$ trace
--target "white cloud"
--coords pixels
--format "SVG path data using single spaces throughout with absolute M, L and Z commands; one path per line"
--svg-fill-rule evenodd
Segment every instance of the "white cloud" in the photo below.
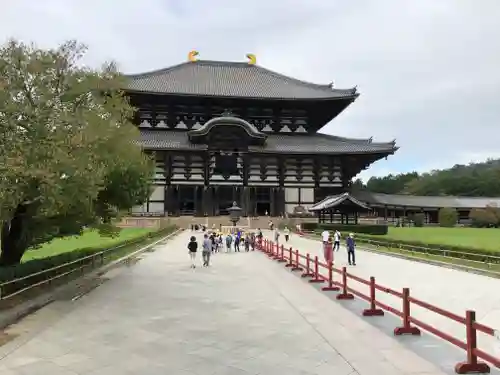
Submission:
M 326 127 L 323 131 L 344 136 L 369 137 L 385 141 L 396 138 L 401 149 L 395 155 L 377 163 L 361 176 L 377 175 L 392 171 L 421 170 L 467 162 L 480 154 L 482 159 L 498 156 L 500 79 L 500 22 L 500 2 L 496 0 L 421 0 L 417 1 L 381 0 L 344 1 L 340 0 L 288 0 L 237 2 L 226 0 L 164 0 L 120 1 L 16 0 L 3 4 L 0 16 L 0 39 L 15 37 L 50 47 L 70 38 L 77 38 L 90 46 L 87 62 L 96 65 L 113 58 L 127 72 L 140 72 L 164 67 L 184 61 L 189 50 L 200 50 L 201 59 L 244 60 L 246 52 L 256 53 L 259 65 L 299 78 L 322 83 L 335 82 L 336 87 L 350 87 L 357 84 L 362 95 L 349 109 Z

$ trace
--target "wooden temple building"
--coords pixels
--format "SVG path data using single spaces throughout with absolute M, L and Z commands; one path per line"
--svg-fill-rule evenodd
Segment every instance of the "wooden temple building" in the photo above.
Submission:
M 279 216 L 309 207 L 328 196 L 348 191 L 352 178 L 375 161 L 393 154 L 397 149 L 395 142 L 376 143 L 369 139 L 352 139 L 319 133 L 320 129 L 347 108 L 359 95 L 356 88 L 340 89 L 330 84 L 316 84 L 289 77 L 264 68 L 256 64 L 255 56 L 247 54 L 248 62 L 232 62 L 197 60 L 197 52 L 191 51 L 187 62 L 156 71 L 128 76 L 125 91 L 136 110 L 135 121 L 140 130 L 140 143 L 146 152 L 154 154 L 156 165 L 153 194 L 143 206 L 134 208 L 133 215 L 181 215 L 214 216 L 226 213 L 234 200 L 242 207 L 244 215 L 257 216 L 266 215 Z

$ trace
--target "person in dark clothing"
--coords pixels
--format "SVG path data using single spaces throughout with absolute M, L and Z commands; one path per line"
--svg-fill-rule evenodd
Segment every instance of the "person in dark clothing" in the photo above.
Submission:
M 190 241 L 187 246 L 191 261 L 191 268 L 196 268 L 196 264 L 195 263 L 196 259 L 196 255 L 198 247 L 198 244 L 195 237 L 193 235 L 190 239 Z
M 244 241 L 245 252 L 249 252 L 250 248 L 250 238 L 249 234 L 246 234 Z
M 346 245 L 348 253 L 348 261 L 349 265 L 356 265 L 355 256 L 355 250 L 356 244 L 355 242 L 353 233 L 350 233 L 346 240 Z
M 239 232 L 235 237 L 234 245 L 235 251 L 236 252 L 240 252 L 239 246 L 240 244 L 241 238 L 239 234 Z
M 254 232 L 252 232 L 250 236 L 250 245 L 253 252 L 255 249 L 255 247 L 256 237 Z

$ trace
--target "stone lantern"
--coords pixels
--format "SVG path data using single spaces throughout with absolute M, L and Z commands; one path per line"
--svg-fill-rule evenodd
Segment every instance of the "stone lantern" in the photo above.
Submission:
M 235 201 L 232 206 L 233 207 L 228 208 L 230 219 L 230 220 L 233 224 L 233 226 L 236 226 L 237 223 L 240 219 L 242 208 L 238 207 Z

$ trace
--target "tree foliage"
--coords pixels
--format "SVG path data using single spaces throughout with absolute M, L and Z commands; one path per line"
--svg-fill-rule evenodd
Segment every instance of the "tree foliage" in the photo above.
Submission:
M 441 208 L 438 213 L 438 221 L 440 226 L 443 227 L 454 227 L 457 223 L 458 217 L 458 213 L 456 209 L 450 208 Z
M 472 163 L 468 165 L 456 165 L 452 168 L 441 170 L 435 170 L 428 173 L 419 174 L 415 172 L 394 175 L 390 175 L 383 177 L 373 177 L 368 180 L 364 188 L 369 191 L 373 192 L 391 194 L 405 194 L 429 196 L 449 195 L 456 196 L 480 196 L 491 197 L 500 196 L 500 159 L 492 160 L 482 163 Z
M 497 207 L 489 205 L 484 208 L 480 209 L 477 208 L 470 211 L 469 218 L 471 222 L 471 226 L 480 228 L 487 227 L 496 227 L 500 226 L 500 209 Z
M 149 194 L 149 181 L 153 172 L 153 164 L 135 143 L 138 136 L 137 130 L 128 120 L 134 112 L 120 90 L 124 83 L 114 64 L 106 64 L 100 69 L 89 69 L 80 63 L 87 48 L 71 40 L 56 49 L 45 50 L 11 40 L 0 49 L 0 199 L 1 247 L 0 266 L 18 263 L 26 249 L 57 237 L 79 233 L 85 226 L 110 224 L 120 211 L 145 201 Z

